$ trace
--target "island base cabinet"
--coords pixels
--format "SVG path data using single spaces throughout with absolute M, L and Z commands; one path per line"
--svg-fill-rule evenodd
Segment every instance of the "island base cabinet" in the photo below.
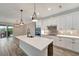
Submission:
M 48 56 L 47 49 L 46 47 L 45 49 L 41 51 L 37 49 L 34 47 L 33 47 L 26 43 L 22 41 L 20 41 L 20 48 L 29 56 L 47 56 L 47 54 Z
M 53 56 L 53 43 L 52 43 L 48 45 L 48 56 Z

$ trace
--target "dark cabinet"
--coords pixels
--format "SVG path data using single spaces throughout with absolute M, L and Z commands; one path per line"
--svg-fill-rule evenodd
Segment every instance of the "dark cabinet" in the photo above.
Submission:
M 52 43 L 48 45 L 48 56 L 53 56 L 53 41 Z

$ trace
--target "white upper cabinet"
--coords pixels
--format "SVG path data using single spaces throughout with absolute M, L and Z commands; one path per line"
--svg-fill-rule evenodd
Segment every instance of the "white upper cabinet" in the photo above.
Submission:
M 60 30 L 68 30 L 69 28 L 69 30 L 73 28 L 73 29 L 78 30 L 79 30 L 79 12 L 77 11 L 78 12 L 74 12 L 72 13 L 63 15 L 55 17 L 52 17 L 48 19 L 42 20 L 40 21 L 41 23 L 40 22 L 42 28 L 52 25 L 57 25 L 57 29 Z M 41 26 L 37 24 L 40 24 L 38 23 L 36 24 L 39 26 Z
M 75 12 L 75 14 L 74 12 L 72 16 L 74 17 L 72 17 L 73 27 L 74 29 L 79 30 L 79 12 Z
M 61 15 L 60 18 L 59 16 L 57 21 L 58 25 L 58 29 L 63 29 L 67 30 L 68 29 L 73 29 L 71 28 L 78 30 L 79 30 L 79 12 L 75 12 L 73 13 L 68 14 L 64 15 Z
M 57 22 L 58 24 L 57 28 L 58 26 L 58 30 L 62 30 L 63 28 L 63 20 L 61 16 L 59 17 L 58 18 Z
M 72 28 L 72 15 L 71 14 L 67 14 L 67 16 L 66 14 L 64 20 L 65 18 L 65 25 L 64 28 L 65 26 L 67 30 Z
M 72 25 L 71 20 L 72 22 L 72 16 L 69 14 L 65 15 L 63 15 L 59 17 L 58 24 L 58 28 L 62 30 L 64 30 L 71 29 Z
M 58 30 L 62 30 L 63 29 L 63 25 L 64 25 L 62 17 L 58 17 L 57 21 L 58 25 L 57 28 L 58 26 Z

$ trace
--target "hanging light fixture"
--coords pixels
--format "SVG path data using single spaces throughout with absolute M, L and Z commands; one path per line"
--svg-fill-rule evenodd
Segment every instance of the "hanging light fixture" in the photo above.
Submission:
M 37 18 L 36 9 L 36 4 L 34 2 L 34 12 L 32 16 L 32 20 L 33 22 L 37 22 Z
M 23 10 L 21 8 L 20 12 L 21 10 L 21 16 L 20 25 L 24 25 L 24 23 L 22 19 L 22 14 Z
M 16 27 L 18 27 L 20 25 L 24 25 L 22 18 L 22 14 L 23 10 L 22 9 L 20 10 L 21 14 L 21 19 L 19 24 L 16 19 L 16 21 L 17 23 L 13 25 Z

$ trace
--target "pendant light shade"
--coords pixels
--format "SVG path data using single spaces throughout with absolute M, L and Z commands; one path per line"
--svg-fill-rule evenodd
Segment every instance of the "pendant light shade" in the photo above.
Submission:
M 23 10 L 21 8 L 20 13 L 21 11 L 21 17 L 20 22 L 19 24 L 17 20 L 16 22 L 18 23 L 14 24 L 15 27 L 19 27 L 20 25 L 24 25 L 22 18 L 22 14 Z
M 33 22 L 37 22 L 37 15 L 35 11 L 36 11 L 36 5 L 34 3 L 34 12 L 32 16 L 32 20 Z
M 21 11 L 21 16 L 20 25 L 24 25 L 24 23 L 22 19 L 22 14 L 23 10 L 21 8 L 20 13 Z

